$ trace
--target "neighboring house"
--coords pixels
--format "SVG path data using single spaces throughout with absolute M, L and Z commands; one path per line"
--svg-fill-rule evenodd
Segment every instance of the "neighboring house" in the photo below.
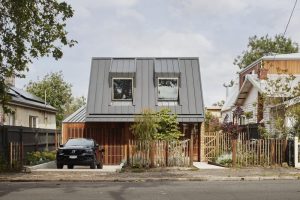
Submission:
M 269 98 L 290 98 L 291 94 L 282 90 L 280 94 L 271 91 L 273 86 L 271 81 L 282 79 L 283 82 L 285 77 L 291 75 L 295 76 L 295 80 L 291 81 L 289 87 L 295 87 L 300 80 L 300 53 L 295 53 L 291 54 L 282 54 L 262 57 L 245 68 L 239 73 L 239 79 L 238 83 L 232 91 L 231 96 L 225 103 L 222 109 L 222 115 L 223 119 L 225 114 L 229 115 L 230 121 L 232 121 L 232 111 L 238 106 L 242 107 L 243 111 L 248 114 L 248 119 L 244 114 L 239 121 L 240 124 L 247 124 L 264 123 L 268 131 L 272 132 L 272 125 L 273 117 L 271 114 L 270 110 L 272 106 L 266 104 L 263 100 L 263 95 Z
M 23 90 L 17 88 L 11 85 L 8 93 L 11 97 L 11 99 L 8 103 L 8 107 L 11 109 L 12 113 L 6 114 L 4 116 L 3 111 L 1 106 L 0 110 L 0 122 L 2 125 L 19 126 L 36 128 L 51 129 L 56 129 L 56 110 L 53 106 L 48 105 L 41 99 Z M 14 84 L 14 80 L 10 80 L 10 84 Z
M 138 115 L 145 109 L 150 109 L 157 112 L 163 108 L 168 108 L 177 115 L 181 130 L 184 134 L 184 138 L 190 138 L 192 133 L 194 136 L 194 160 L 200 161 L 200 130 L 201 124 L 204 120 L 204 110 L 199 62 L 198 58 L 93 58 L 92 62 L 88 97 L 87 100 L 87 105 L 81 108 L 63 121 L 63 141 L 70 137 L 89 137 L 93 138 L 106 149 L 104 164 L 119 164 L 122 159 L 126 158 L 128 141 L 133 137 L 129 126 L 134 122 L 134 118 Z
M 223 107 L 219 106 L 207 106 L 209 107 L 205 107 L 205 111 L 208 112 L 210 112 L 213 116 L 218 118 L 220 122 L 221 120 L 221 108 Z

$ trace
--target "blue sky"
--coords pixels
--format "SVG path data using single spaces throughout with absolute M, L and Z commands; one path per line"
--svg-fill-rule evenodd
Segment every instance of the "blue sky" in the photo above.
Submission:
M 65 80 L 73 85 L 73 93 L 77 96 L 87 96 L 91 59 L 93 57 L 111 56 L 115 57 L 160 56 L 194 56 L 199 57 L 200 61 L 203 88 L 204 102 L 206 106 L 225 98 L 225 89 L 222 85 L 234 78 L 238 68 L 233 65 L 234 58 L 246 48 L 249 36 L 257 35 L 262 36 L 268 34 L 272 36 L 283 32 L 295 0 L 276 1 L 271 0 L 160 0 L 73 0 L 69 2 L 75 11 L 74 17 L 68 21 L 67 29 L 70 37 L 77 40 L 78 44 L 72 48 L 64 48 L 64 57 L 59 61 L 49 58 L 41 58 L 32 64 L 26 78 L 16 82 L 17 86 L 21 88 L 30 80 L 36 81 L 50 72 L 63 71 Z M 300 6 L 298 3 L 288 29 L 286 36 L 291 37 L 295 42 L 300 43 Z

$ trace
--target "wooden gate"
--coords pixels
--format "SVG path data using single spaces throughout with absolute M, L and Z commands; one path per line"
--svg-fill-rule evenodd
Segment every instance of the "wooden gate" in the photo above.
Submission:
M 228 151 L 230 151 L 231 147 L 231 141 L 230 137 L 228 133 L 224 133 L 220 131 L 213 131 L 209 132 L 205 132 L 204 135 L 204 160 L 207 161 L 211 161 L 213 160 L 220 155 Z

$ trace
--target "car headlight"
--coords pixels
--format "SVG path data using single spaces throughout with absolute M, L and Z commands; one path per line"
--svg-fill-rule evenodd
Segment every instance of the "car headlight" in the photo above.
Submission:
M 58 155 L 63 155 L 64 154 L 62 149 L 58 149 L 57 152 Z

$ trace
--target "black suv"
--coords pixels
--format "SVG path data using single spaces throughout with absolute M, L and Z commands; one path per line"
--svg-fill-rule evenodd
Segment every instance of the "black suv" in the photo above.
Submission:
M 69 139 L 64 145 L 60 145 L 60 147 L 57 151 L 56 158 L 57 169 L 62 169 L 64 165 L 67 165 L 69 169 L 71 169 L 76 165 L 88 165 L 92 169 L 98 168 L 101 169 L 103 168 L 103 163 L 102 161 L 104 149 L 99 150 L 99 145 L 92 139 L 80 138 L 77 138 L 73 139 Z

